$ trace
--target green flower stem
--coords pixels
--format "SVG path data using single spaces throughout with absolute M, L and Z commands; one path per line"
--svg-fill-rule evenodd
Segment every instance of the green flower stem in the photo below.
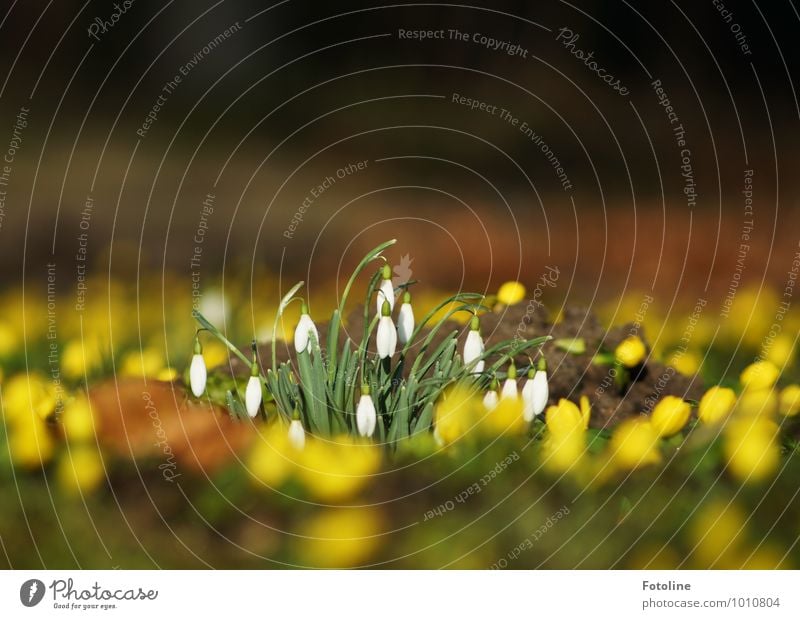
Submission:
M 384 250 L 396 243 L 396 239 L 392 239 L 379 245 L 365 255 L 356 267 L 346 285 L 342 294 L 338 307 L 339 319 L 344 315 L 344 308 L 351 289 L 358 276 L 371 261 L 379 257 Z M 329 341 L 338 342 L 339 320 L 331 323 L 331 337 Z M 336 345 L 333 349 L 328 351 L 330 366 L 336 366 L 337 354 Z
M 235 354 L 249 367 L 253 362 L 249 359 L 214 326 L 197 310 L 193 310 L 192 313 L 193 318 L 207 331 L 227 346 L 229 350 Z
M 282 298 L 277 311 L 276 314 L 273 326 L 271 342 L 272 367 L 273 369 L 277 368 L 276 336 L 278 323 L 285 309 L 292 300 L 296 292 L 305 284 L 302 280 L 292 287 L 286 295 Z

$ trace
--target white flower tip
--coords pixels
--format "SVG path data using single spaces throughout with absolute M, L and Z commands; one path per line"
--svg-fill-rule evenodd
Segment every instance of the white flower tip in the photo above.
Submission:
M 262 388 L 260 378 L 257 376 L 251 376 L 248 381 L 245 393 L 245 402 L 247 411 L 250 417 L 253 418 L 258 414 L 262 400 Z
M 199 397 L 204 393 L 207 380 L 207 368 L 203 356 L 199 353 L 195 353 L 193 356 L 190 367 L 190 384 L 191 390 L 194 396 Z

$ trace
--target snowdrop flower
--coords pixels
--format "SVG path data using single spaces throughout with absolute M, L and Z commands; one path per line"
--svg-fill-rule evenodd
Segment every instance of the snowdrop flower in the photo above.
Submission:
M 517 375 L 516 366 L 512 363 L 509 367 L 506 380 L 504 382 L 501 394 L 501 399 L 508 398 L 515 399 L 518 397 L 517 382 L 516 383 Z
M 491 383 L 490 388 L 486 393 L 483 399 L 484 406 L 488 411 L 492 411 L 496 407 L 499 402 L 499 398 L 498 394 L 497 389 L 499 385 L 496 378 L 494 378 Z
M 404 294 L 403 303 L 400 307 L 397 324 L 397 328 L 398 338 L 401 344 L 406 344 L 411 338 L 415 325 L 415 320 L 411 303 L 411 295 L 407 290 Z
M 464 365 L 468 366 L 477 359 L 484 353 L 484 343 L 480 333 L 480 321 L 478 316 L 473 316 L 470 323 L 470 330 L 467 336 L 463 352 Z M 472 373 L 478 374 L 482 372 L 484 368 L 484 360 L 480 359 L 472 368 Z
M 377 418 L 375 406 L 372 398 L 370 394 L 370 390 L 368 385 L 362 385 L 362 393 L 357 407 L 356 416 L 357 427 L 360 436 L 369 437 L 374 434 Z
M 305 433 L 300 416 L 299 411 L 295 408 L 288 432 L 288 440 L 291 446 L 296 450 L 300 451 L 304 449 L 305 443 Z
M 258 414 L 262 401 L 262 388 L 257 361 L 254 359 L 251 365 L 251 375 L 246 386 L 245 397 L 245 401 L 247 412 L 252 419 Z
M 391 357 L 396 352 L 397 338 L 397 331 L 391 317 L 391 308 L 388 301 L 384 301 L 381 311 L 382 315 L 378 323 L 376 341 L 378 354 L 381 359 Z
M 546 363 L 543 357 L 538 362 L 537 370 L 531 368 L 528 374 L 528 378 L 522 390 L 523 406 L 523 417 L 526 422 L 530 422 L 535 417 L 543 412 L 546 406 L 549 396 L 549 390 L 547 380 Z
M 298 354 L 306 350 L 310 353 L 313 346 L 310 335 L 312 332 L 318 343 L 319 341 L 319 334 L 317 329 L 308 312 L 307 304 L 303 303 L 301 311 L 301 315 L 295 331 L 294 338 L 295 348 Z
M 390 311 L 393 310 L 395 299 L 394 289 L 391 278 L 391 268 L 388 264 L 384 264 L 382 271 L 382 281 L 378 290 L 377 299 L 377 313 L 381 315 L 384 301 L 389 303 Z
M 190 367 L 190 384 L 191 390 L 195 397 L 200 397 L 205 390 L 207 379 L 207 370 L 204 358 L 202 354 L 202 346 L 197 336 L 195 336 L 194 353 Z

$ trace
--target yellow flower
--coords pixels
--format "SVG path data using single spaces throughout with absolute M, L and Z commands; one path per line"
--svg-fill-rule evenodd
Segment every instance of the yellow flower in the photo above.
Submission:
M 328 440 L 316 440 L 308 441 L 299 457 L 298 475 L 309 492 L 320 500 L 338 502 L 353 496 L 371 481 L 380 468 L 381 456 L 379 449 L 371 444 L 355 443 L 347 437 L 339 437 Z
M 650 420 L 654 428 L 661 437 L 666 437 L 671 436 L 679 432 L 687 423 L 691 412 L 691 408 L 689 404 L 680 398 L 675 396 L 666 396 L 658 402 L 653 411 Z
M 204 342 L 203 347 L 203 354 L 208 368 L 214 368 L 228 361 L 229 353 L 227 347 L 218 340 L 214 339 Z
M 519 282 L 515 281 L 508 281 L 501 285 L 498 291 L 497 296 L 499 302 L 506 305 L 514 305 L 520 302 L 525 298 L 526 290 L 525 286 Z
M 545 419 L 547 427 L 551 434 L 555 436 L 564 436 L 573 433 L 581 434 L 585 428 L 584 423 L 584 417 L 580 409 L 572 402 L 562 398 L 557 405 L 548 407 L 545 414 Z
M 24 416 L 33 411 L 42 419 L 48 418 L 55 412 L 58 401 L 53 383 L 47 380 L 36 372 L 18 374 L 9 379 L 4 387 L 3 400 L 6 418 L 13 423 L 17 417 Z
M 96 446 L 92 445 L 78 445 L 71 448 L 62 455 L 59 461 L 56 473 L 58 482 L 62 490 L 68 494 L 81 495 L 92 491 L 102 482 L 105 477 L 104 465 Z
M 647 351 L 643 341 L 637 336 L 629 336 L 618 345 L 615 350 L 615 359 L 622 365 L 629 368 L 635 367 L 645 359 Z
M 591 414 L 591 405 L 588 397 L 584 395 L 580 397 L 580 409 L 583 421 L 583 427 L 586 429 L 589 425 Z
M 744 391 L 740 396 L 736 409 L 737 413 L 750 416 L 761 415 L 765 417 L 771 417 L 775 415 L 778 409 L 778 396 L 776 390 L 770 388 L 766 389 L 752 389 Z
M 61 420 L 65 435 L 67 440 L 73 442 L 88 441 L 94 438 L 95 434 L 95 420 L 92 414 L 91 406 L 89 401 L 84 394 L 80 394 L 68 402 L 63 409 L 61 416 Z
M 700 369 L 702 361 L 702 357 L 696 352 L 687 350 L 680 353 L 675 353 L 668 358 L 667 364 L 673 367 L 680 373 L 687 376 L 691 376 L 698 373 Z
M 481 428 L 490 436 L 497 436 L 505 434 L 519 434 L 524 432 L 527 426 L 523 417 L 523 402 L 521 398 L 503 398 L 498 403 L 489 413 L 484 413 L 482 418 Z
M 134 377 L 139 377 L 156 378 L 163 369 L 165 364 L 162 353 L 157 349 L 153 347 L 149 347 L 142 349 L 128 352 L 123 358 L 120 368 L 120 372 L 123 376 Z
M 61 357 L 61 370 L 66 378 L 71 379 L 78 379 L 91 374 L 102 366 L 102 356 L 98 340 L 86 338 L 87 339 L 74 339 L 67 342 L 64 347 Z
M 324 568 L 347 568 L 363 565 L 381 544 L 382 520 L 380 514 L 375 508 L 360 507 L 358 508 L 325 508 L 304 523 L 300 531 L 301 538 L 297 545 L 298 559 L 302 566 Z
M 779 412 L 786 417 L 792 417 L 800 413 L 800 385 L 794 384 L 786 386 L 781 392 L 779 400 Z
M 660 463 L 661 457 L 658 447 L 659 435 L 651 423 L 639 418 L 623 421 L 616 429 L 610 440 L 611 460 L 618 467 L 622 469 L 634 469 L 646 465 Z
M 32 469 L 40 467 L 52 458 L 55 445 L 46 425 L 39 415 L 33 412 L 29 412 L 16 420 L 14 427 L 9 430 L 8 445 L 12 461 L 17 467 Z
M 176 369 L 172 367 L 166 367 L 158 372 L 156 377 L 159 381 L 172 382 L 178 379 L 179 374 Z
M 435 436 L 440 443 L 447 445 L 460 439 L 478 423 L 485 411 L 477 391 L 472 385 L 461 383 L 446 391 L 435 407 Z
M 0 358 L 4 358 L 15 352 L 18 348 L 18 341 L 19 339 L 15 330 L 8 322 L 3 320 L 4 321 L 0 321 Z
M 767 360 L 771 362 L 778 367 L 786 367 L 792 362 L 794 355 L 794 338 L 787 333 L 781 333 L 773 340 L 766 354 Z
M 736 503 L 714 500 L 700 508 L 692 519 L 689 527 L 689 531 L 695 546 L 695 558 L 699 563 L 701 567 L 732 568 L 739 561 L 735 558 L 739 553 L 745 534 L 746 517 Z
M 586 446 L 584 434 L 576 431 L 572 431 L 562 435 L 554 434 L 549 434 L 545 440 L 543 446 L 543 465 L 550 470 L 558 473 L 571 471 L 577 466 L 581 458 L 584 454 Z
M 743 388 L 756 390 L 769 389 L 774 385 L 779 376 L 779 370 L 771 361 L 758 361 L 751 364 L 744 369 L 739 377 Z
M 270 489 L 278 487 L 286 480 L 296 466 L 297 452 L 290 448 L 286 431 L 280 423 L 274 423 L 261 431 L 255 440 L 247 462 L 247 468 L 254 478 Z
M 745 482 L 752 482 L 763 481 L 773 473 L 778 467 L 780 454 L 776 438 L 778 430 L 777 425 L 772 421 L 761 416 L 753 416 L 732 419 L 727 425 L 725 433 L 724 449 L 729 471 L 736 477 Z
M 736 394 L 732 389 L 718 386 L 714 386 L 707 390 L 701 399 L 699 405 L 698 414 L 698 418 L 706 424 L 714 424 L 726 418 L 731 412 L 736 404 Z

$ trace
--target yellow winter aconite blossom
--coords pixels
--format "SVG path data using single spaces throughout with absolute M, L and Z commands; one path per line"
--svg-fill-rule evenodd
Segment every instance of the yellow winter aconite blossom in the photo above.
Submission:
M 675 396 L 665 396 L 658 403 L 652 412 L 650 421 L 653 427 L 661 437 L 669 437 L 679 432 L 687 424 L 691 412 L 691 408 L 689 404 L 680 398 Z
M 702 359 L 701 355 L 694 351 L 687 350 L 679 353 L 672 354 L 667 360 L 667 364 L 673 367 L 680 373 L 686 376 L 691 376 L 698 373 L 701 367 Z
M 62 490 L 69 494 L 84 494 L 92 491 L 102 482 L 105 477 L 103 462 L 96 446 L 92 445 L 77 445 L 64 452 L 59 460 L 56 473 L 58 482 Z
M 29 411 L 16 419 L 13 426 L 9 429 L 8 446 L 12 461 L 17 467 L 32 469 L 40 467 L 52 458 L 55 446 L 54 441 L 45 423 L 38 414 Z
M 461 383 L 446 391 L 435 407 L 435 436 L 440 443 L 447 445 L 456 441 L 468 433 L 482 417 L 485 412 L 481 399 L 473 386 Z
M 6 358 L 17 350 L 19 343 L 19 339 L 15 330 L 6 320 L 0 320 L 0 358 Z
M 766 354 L 766 358 L 776 366 L 780 368 L 788 365 L 792 362 L 794 355 L 794 338 L 787 333 L 781 333 L 773 340 Z
M 178 379 L 179 375 L 178 371 L 172 367 L 166 367 L 158 372 L 156 376 L 157 380 L 162 381 L 168 382 L 172 382 Z
M 793 384 L 787 386 L 780 392 L 779 401 L 779 410 L 780 414 L 789 417 L 796 416 L 800 411 L 800 385 Z
M 757 482 L 767 479 L 778 467 L 780 455 L 777 440 L 778 427 L 774 422 L 762 416 L 748 416 L 731 419 L 725 429 L 724 451 L 728 466 L 728 470 L 737 478 L 746 482 Z
M 3 394 L 3 400 L 6 418 L 12 421 L 18 416 L 25 415 L 29 412 L 34 412 L 42 419 L 48 418 L 55 412 L 58 401 L 56 392 L 52 382 L 47 380 L 36 372 L 16 374 L 6 382 Z
M 482 412 L 481 429 L 490 436 L 510 435 L 523 433 L 526 429 L 528 424 L 525 421 L 523 415 L 523 402 L 521 398 L 503 398 L 498 403 L 489 413 Z
M 760 390 L 772 388 L 779 376 L 779 370 L 772 362 L 763 360 L 752 363 L 743 370 L 740 376 L 740 381 L 744 389 Z
M 689 528 L 689 532 L 694 544 L 694 559 L 704 568 L 713 566 L 720 569 L 731 569 L 737 567 L 738 556 L 742 547 L 745 535 L 746 518 L 744 513 L 735 503 L 715 500 L 701 507 L 692 519 Z
M 559 473 L 571 471 L 577 466 L 586 449 L 585 435 L 581 432 L 572 431 L 562 435 L 549 433 L 543 444 L 543 465 L 550 470 Z
M 381 544 L 382 520 L 379 510 L 368 507 L 358 508 L 327 508 L 319 512 L 303 524 L 299 533 L 300 537 L 297 547 L 298 559 L 302 566 L 324 568 L 349 568 L 363 565 Z
M 625 420 L 616 428 L 609 442 L 611 461 L 619 468 L 627 470 L 651 464 L 658 464 L 661 460 L 661 456 L 658 448 L 659 434 L 650 422 L 640 418 Z
M 787 385 L 781 392 L 778 402 L 778 412 L 785 417 L 793 417 L 799 413 L 800 413 L 800 385 Z
M 520 302 L 525 298 L 526 290 L 524 285 L 517 281 L 508 281 L 501 285 L 497 294 L 497 298 L 500 303 L 507 305 L 514 305 Z
M 615 359 L 622 365 L 629 368 L 635 367 L 645 359 L 647 352 L 643 341 L 637 336 L 629 336 L 622 341 L 615 349 Z
M 573 433 L 581 434 L 585 428 L 583 414 L 577 405 L 570 401 L 562 398 L 557 405 L 548 407 L 545 413 L 545 421 L 548 429 L 553 436 L 564 436 Z
M 123 358 L 120 367 L 120 372 L 123 376 L 132 377 L 139 377 L 156 378 L 165 365 L 164 358 L 160 350 L 153 347 L 148 347 L 141 350 L 134 350 L 127 353 Z
M 775 389 L 770 388 L 766 389 L 753 389 L 744 391 L 740 396 L 736 408 L 736 412 L 743 415 L 771 417 L 775 415 L 778 409 L 778 395 Z
M 67 342 L 64 347 L 61 357 L 60 367 L 62 372 L 67 379 L 78 379 L 91 374 L 101 367 L 102 363 L 102 356 L 99 343 L 95 338 L 87 339 L 74 339 Z
M 735 393 L 732 389 L 718 386 L 714 386 L 707 390 L 700 400 L 698 412 L 698 417 L 703 423 L 710 424 L 716 423 L 726 418 L 732 411 L 736 404 L 737 398 Z
M 268 488 L 275 488 L 281 485 L 290 475 L 297 465 L 297 452 L 291 449 L 285 429 L 280 423 L 272 423 L 267 428 L 263 429 L 255 439 L 247 461 L 247 467 L 252 476 Z
M 583 427 L 586 429 L 589 425 L 591 414 L 591 405 L 589 399 L 585 394 L 580 397 L 580 409 L 583 421 Z
M 299 457 L 297 473 L 307 490 L 318 499 L 325 501 L 338 502 L 353 496 L 372 481 L 374 474 L 378 472 L 381 464 L 381 454 L 379 448 L 373 444 L 355 443 L 348 437 L 335 437 L 327 441 L 321 440 L 308 441 Z
M 95 420 L 93 417 L 90 403 L 84 394 L 80 394 L 66 403 L 60 417 L 66 439 L 71 442 L 88 441 L 94 438 L 95 434 Z

